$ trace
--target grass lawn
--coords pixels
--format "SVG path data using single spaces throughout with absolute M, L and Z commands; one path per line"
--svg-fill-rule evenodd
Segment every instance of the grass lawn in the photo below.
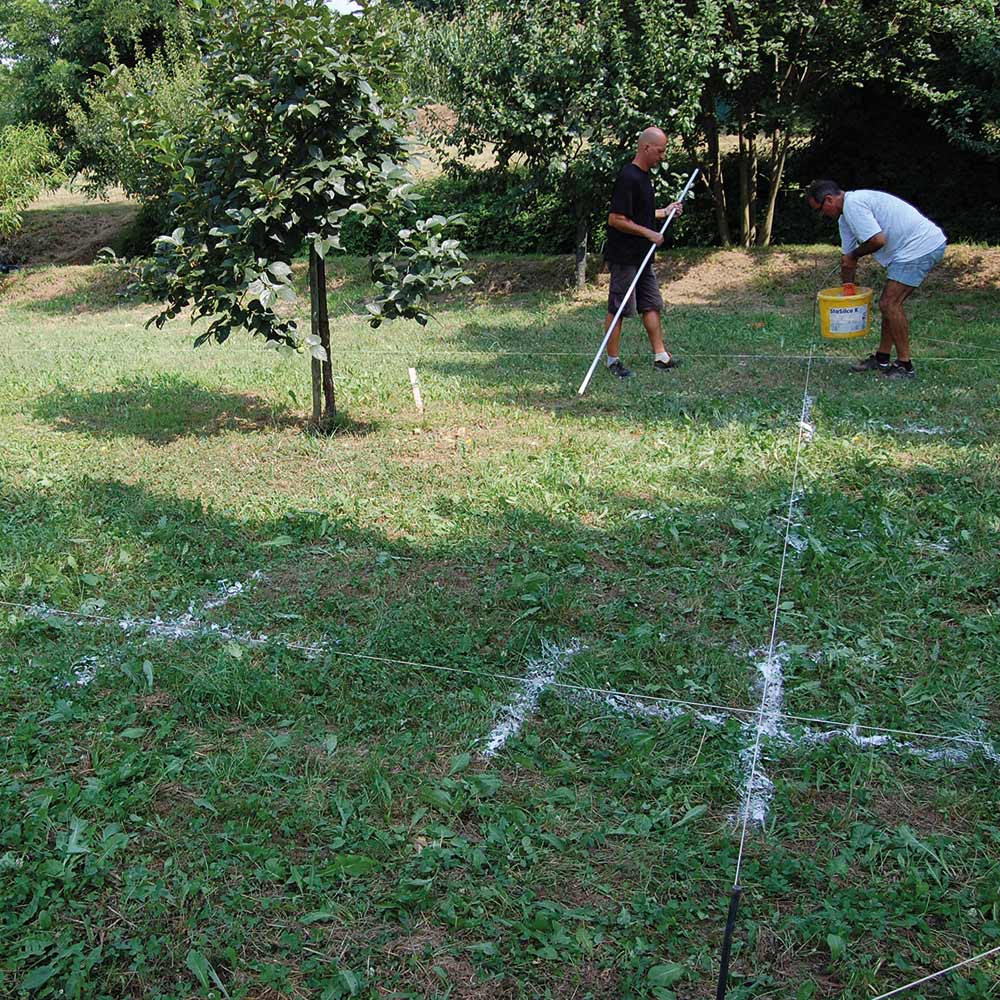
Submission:
M 918 380 L 906 383 L 847 374 L 844 362 L 873 344 L 818 342 L 809 316 L 812 290 L 835 257 L 831 248 L 798 248 L 779 254 L 674 253 L 665 271 L 668 343 L 684 361 L 678 372 L 652 371 L 636 320 L 627 330 L 625 359 L 638 375 L 622 384 L 600 371 L 584 399 L 575 394 L 600 335 L 601 291 L 578 297 L 517 284 L 538 262 L 500 261 L 492 292 L 445 304 L 427 330 L 401 323 L 372 332 L 358 314 L 365 290 L 360 261 L 336 265 L 331 299 L 342 432 L 324 439 L 307 433 L 308 360 L 243 341 L 192 351 L 189 327 L 144 330 L 151 307 L 118 304 L 107 276 L 92 268 L 51 268 L 13 276 L 0 286 L 0 751 L 0 995 L 43 997 L 713 998 L 758 712 L 767 722 L 754 792 L 766 819 L 748 828 L 729 998 L 871 998 L 1000 943 L 1000 763 L 979 740 L 1000 747 L 1000 424 L 997 251 L 958 248 L 911 309 Z M 910 998 L 1000 996 L 1000 964 L 994 959 L 910 992 Z M 417 414 L 406 370 L 417 368 L 426 410 Z M 510 736 L 484 757 L 489 736 L 506 723 Z M 832 722 L 906 731 L 856 730 L 846 736 Z

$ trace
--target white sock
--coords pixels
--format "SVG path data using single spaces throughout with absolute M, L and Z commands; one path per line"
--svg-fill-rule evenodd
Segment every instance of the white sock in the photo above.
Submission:
M 619 362 L 619 358 L 608 355 L 607 358 L 607 367 L 611 367 Z
M 654 360 L 663 362 L 668 364 L 671 359 L 669 352 L 663 351 L 664 352 L 659 352 L 654 355 Z

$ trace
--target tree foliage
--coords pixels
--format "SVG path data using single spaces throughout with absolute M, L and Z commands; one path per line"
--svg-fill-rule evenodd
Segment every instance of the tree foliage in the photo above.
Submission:
M 130 196 L 140 202 L 149 215 L 165 225 L 168 219 L 167 202 L 170 174 L 165 170 L 155 146 L 147 140 L 154 134 L 184 135 L 192 118 L 192 108 L 203 87 L 203 65 L 185 33 L 169 34 L 162 48 L 151 54 L 138 54 L 132 66 L 113 58 L 106 72 L 84 85 L 79 102 L 68 109 L 68 120 L 80 166 L 85 169 L 84 183 L 88 192 L 99 196 L 118 185 Z
M 78 100 L 83 89 L 100 71 L 94 67 L 116 60 L 130 66 L 141 53 L 159 50 L 166 32 L 178 17 L 178 0 L 6 0 L 0 7 L 0 56 L 5 66 L 3 81 L 5 100 L 0 110 L 0 119 L 9 122 L 37 122 L 61 129 L 65 121 L 67 107 Z
M 296 321 L 278 306 L 293 299 L 292 260 L 304 245 L 313 257 L 313 295 L 325 302 L 321 261 L 329 251 L 340 249 L 340 229 L 348 215 L 372 225 L 395 207 L 408 204 L 411 189 L 402 109 L 383 103 L 379 83 L 392 80 L 399 59 L 392 36 L 354 17 L 338 17 L 320 0 L 229 0 L 205 4 L 196 26 L 205 56 L 202 83 L 190 102 L 190 117 L 185 131 L 153 128 L 145 141 L 150 158 L 169 176 L 168 203 L 177 228 L 157 241 L 156 255 L 144 270 L 144 283 L 165 305 L 154 321 L 160 326 L 190 307 L 193 320 L 210 320 L 195 342 L 224 341 L 240 327 L 274 345 L 299 346 Z M 382 293 L 372 308 L 372 325 L 397 316 L 427 321 L 428 295 L 462 282 L 462 252 L 444 233 L 449 220 L 434 218 L 400 234 L 398 249 L 376 263 Z M 315 357 L 330 365 L 319 316 L 308 342 Z
M 805 143 L 818 117 L 836 101 L 836 95 L 864 87 L 867 82 L 893 80 L 901 101 L 921 96 L 939 109 L 941 125 L 953 128 L 956 136 L 982 133 L 982 105 L 992 106 L 995 124 L 998 97 L 985 94 L 996 75 L 996 16 L 991 0 L 773 0 L 689 0 L 688 9 L 702 29 L 713 58 L 705 79 L 697 128 L 687 136 L 692 154 L 704 149 L 704 173 L 712 191 L 721 243 L 764 244 L 770 242 L 776 201 L 782 185 L 789 149 L 796 138 Z M 738 143 L 735 190 L 727 190 L 719 139 L 724 133 L 735 134 Z M 982 71 L 958 70 L 960 51 Z M 737 234 L 729 230 L 730 206 L 736 204 Z M 941 74 L 942 54 L 950 52 L 949 71 Z M 992 35 L 983 31 L 983 24 L 992 20 Z M 966 82 L 948 87 L 946 79 Z M 658 20 L 665 25 L 672 13 Z
M 653 113 L 646 99 L 650 82 L 641 75 L 641 53 L 632 36 L 626 4 L 611 0 L 469 0 L 464 15 L 438 29 L 432 41 L 433 63 L 438 66 L 440 95 L 458 115 L 447 139 L 463 153 L 472 153 L 492 144 L 499 164 L 525 163 L 536 183 L 561 191 L 568 209 L 577 221 L 578 282 L 582 282 L 587 241 L 587 219 L 597 206 L 607 201 L 611 180 L 643 127 L 655 123 L 669 128 L 682 122 L 691 109 L 690 74 L 678 68 L 690 55 L 685 44 L 661 50 L 656 79 L 660 93 L 670 93 L 670 99 Z
M 931 36 L 932 46 L 924 63 L 907 74 L 902 80 L 907 94 L 916 105 L 927 109 L 931 123 L 944 132 L 953 143 L 968 151 L 993 158 L 1000 156 L 1000 8 L 994 0 L 969 0 L 961 4 L 940 4 L 933 12 L 937 24 Z
M 0 236 L 10 236 L 21 227 L 23 210 L 45 189 L 55 187 L 66 180 L 65 162 L 52 150 L 52 137 L 47 130 L 36 124 L 0 127 Z

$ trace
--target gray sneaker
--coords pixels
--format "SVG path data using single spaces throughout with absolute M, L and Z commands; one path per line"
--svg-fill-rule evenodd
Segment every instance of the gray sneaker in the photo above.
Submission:
M 891 366 L 882 371 L 884 377 L 892 379 L 916 379 L 916 371 L 912 366 L 908 369 L 904 367 L 898 362 L 894 362 Z
M 632 376 L 633 372 L 629 369 L 619 360 L 616 360 L 611 366 L 606 366 L 608 371 L 613 375 L 621 379 L 626 379 Z

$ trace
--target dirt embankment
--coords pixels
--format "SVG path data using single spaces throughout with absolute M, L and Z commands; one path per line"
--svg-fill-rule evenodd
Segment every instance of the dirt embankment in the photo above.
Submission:
M 836 282 L 839 260 L 836 248 L 815 246 L 754 249 L 687 248 L 659 253 L 656 266 L 666 302 L 672 306 L 798 308 L 813 297 L 817 288 Z M 42 197 L 25 215 L 24 227 L 11 248 L 25 271 L 6 282 L 7 298 L 51 297 L 52 284 L 73 286 L 88 279 L 77 268 L 92 263 L 102 248 L 113 244 L 134 219 L 138 208 L 118 191 L 106 201 L 87 200 L 80 192 L 61 190 Z M 488 299 L 541 291 L 565 291 L 572 287 L 575 267 L 570 256 L 481 259 L 470 263 L 476 294 Z M 926 288 L 971 293 L 996 291 L 1000 285 L 1000 248 L 954 246 L 928 280 Z M 589 285 L 580 298 L 597 302 L 606 296 L 608 277 L 597 255 L 592 255 L 588 268 Z M 876 264 L 862 261 L 859 282 L 881 284 L 883 272 Z M 32 274 L 33 265 L 72 265 L 60 281 L 51 274 Z

